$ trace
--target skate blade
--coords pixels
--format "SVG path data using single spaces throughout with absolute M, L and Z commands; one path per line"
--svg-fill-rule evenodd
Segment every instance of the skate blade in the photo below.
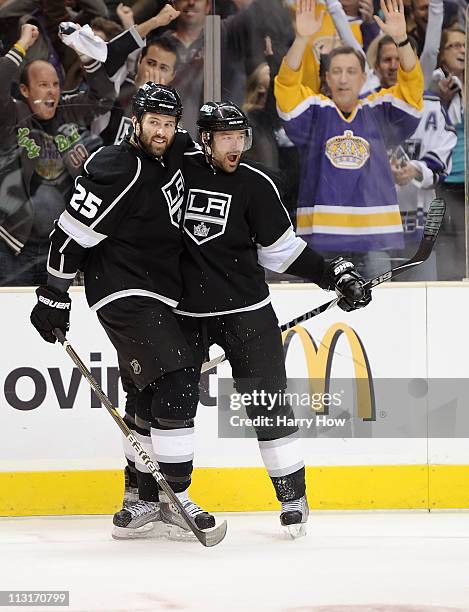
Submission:
M 113 539 L 120 540 L 145 539 L 158 538 L 164 537 L 166 534 L 161 521 L 151 522 L 137 528 L 125 528 L 114 526 L 111 535 Z
M 295 524 L 291 525 L 283 526 L 285 533 L 292 539 L 297 539 L 306 536 L 307 532 L 306 523 Z
M 164 527 L 165 537 L 170 540 L 176 541 L 191 542 L 196 542 L 198 541 L 196 537 L 192 531 L 183 528 L 177 525 L 166 523 L 164 523 Z

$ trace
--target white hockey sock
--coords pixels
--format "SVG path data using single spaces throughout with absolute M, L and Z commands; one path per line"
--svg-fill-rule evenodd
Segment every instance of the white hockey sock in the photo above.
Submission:
M 302 453 L 301 442 L 296 433 L 289 436 L 274 440 L 262 441 L 258 442 L 262 458 L 270 477 L 275 478 L 283 477 L 293 473 L 304 467 L 304 461 Z

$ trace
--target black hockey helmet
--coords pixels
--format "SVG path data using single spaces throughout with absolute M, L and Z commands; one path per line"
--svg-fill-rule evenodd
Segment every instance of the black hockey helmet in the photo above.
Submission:
M 132 100 L 132 111 L 139 121 L 145 112 L 151 112 L 175 117 L 179 120 L 183 111 L 182 103 L 178 93 L 174 88 L 148 81 L 138 89 Z
M 252 130 L 247 116 L 237 105 L 230 101 L 220 102 L 216 102 L 208 101 L 200 108 L 197 123 L 201 140 L 203 144 L 211 144 L 203 138 L 203 133 L 211 133 L 215 131 L 240 131 L 244 129 L 246 136 L 244 151 L 246 151 L 252 147 Z

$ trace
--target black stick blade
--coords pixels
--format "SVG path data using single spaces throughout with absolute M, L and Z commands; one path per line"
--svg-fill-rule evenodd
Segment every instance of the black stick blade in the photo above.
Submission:
M 443 199 L 439 198 L 435 198 L 431 203 L 428 211 L 424 229 L 423 236 L 426 241 L 435 242 L 437 236 L 442 224 L 446 209 L 446 205 Z

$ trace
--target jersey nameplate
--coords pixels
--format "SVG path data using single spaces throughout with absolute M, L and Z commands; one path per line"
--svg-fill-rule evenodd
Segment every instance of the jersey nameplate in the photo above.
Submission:
M 199 245 L 220 236 L 225 232 L 229 211 L 232 196 L 228 194 L 197 189 L 189 190 L 187 206 L 184 221 L 184 231 Z
M 179 228 L 182 214 L 182 207 L 184 195 L 184 179 L 181 171 L 179 168 L 168 183 L 162 187 L 162 191 L 168 204 L 169 212 L 171 222 L 175 227 Z

